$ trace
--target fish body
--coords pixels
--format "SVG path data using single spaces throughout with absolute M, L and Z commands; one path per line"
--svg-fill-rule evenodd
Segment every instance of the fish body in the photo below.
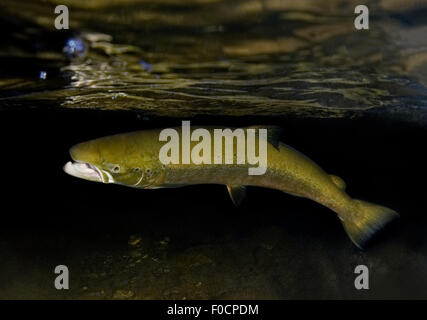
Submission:
M 83 179 L 107 183 L 114 183 L 136 188 L 149 189 L 175 187 L 199 184 L 225 184 L 233 201 L 238 205 L 245 196 L 245 186 L 253 186 L 277 189 L 293 195 L 310 199 L 319 203 L 336 212 L 352 241 L 359 247 L 363 247 L 368 239 L 385 224 L 399 215 L 390 209 L 363 201 L 352 199 L 345 191 L 345 183 L 338 177 L 327 173 L 306 156 L 289 146 L 271 137 L 266 143 L 267 165 L 263 175 L 248 175 L 248 168 L 253 167 L 248 161 L 237 163 L 237 155 L 234 151 L 232 164 L 224 164 L 224 157 L 221 165 L 214 163 L 214 143 L 210 144 L 210 155 L 212 162 L 196 164 L 192 162 L 183 165 L 183 152 L 179 156 L 179 163 L 164 164 L 159 160 L 159 155 L 166 142 L 158 140 L 162 129 L 154 129 L 114 135 L 80 143 L 70 149 L 70 154 L 74 162 L 67 163 L 63 169 L 68 173 Z M 255 139 L 258 153 L 260 149 L 260 136 Z M 190 141 L 190 150 L 197 146 L 198 141 Z M 238 150 L 237 139 L 233 139 L 233 150 Z M 215 128 L 206 128 L 213 137 Z M 180 141 L 179 151 L 182 151 L 184 142 Z

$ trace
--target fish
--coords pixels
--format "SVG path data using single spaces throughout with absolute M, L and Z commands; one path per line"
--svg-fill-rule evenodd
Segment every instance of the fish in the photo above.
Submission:
M 312 200 L 330 209 L 336 213 L 351 241 L 362 250 L 375 233 L 400 215 L 394 210 L 362 200 L 353 199 L 345 192 L 346 184 L 340 177 L 327 173 L 313 161 L 300 152 L 280 141 L 280 129 L 273 126 L 264 126 L 267 131 L 267 167 L 263 175 L 248 175 L 250 165 L 247 161 L 243 163 L 221 164 L 206 163 L 196 164 L 192 162 L 186 164 L 178 163 L 165 164 L 159 160 L 159 153 L 165 142 L 159 139 L 162 129 L 151 129 L 118 134 L 99 138 L 76 144 L 69 151 L 72 161 L 67 162 L 63 168 L 65 172 L 72 176 L 91 181 L 114 184 L 144 189 L 171 188 L 203 184 L 218 184 L 225 185 L 234 204 L 239 205 L 245 197 L 247 186 L 263 187 L 280 190 L 291 195 Z M 237 139 L 233 139 L 233 150 L 237 150 Z M 245 132 L 250 128 L 259 129 L 263 126 L 246 127 Z M 205 128 L 213 135 L 214 127 Z M 199 142 L 191 141 L 191 149 Z M 259 143 L 260 135 L 256 137 Z M 233 154 L 235 160 L 236 153 Z

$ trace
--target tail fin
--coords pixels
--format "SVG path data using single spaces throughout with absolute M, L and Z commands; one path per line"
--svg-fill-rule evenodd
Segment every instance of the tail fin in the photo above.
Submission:
M 375 233 L 381 229 L 388 223 L 398 217 L 400 217 L 398 213 L 388 208 L 359 200 L 354 200 L 356 210 L 347 216 L 345 218 L 342 222 L 347 233 L 350 238 L 355 245 L 362 249 L 366 243 Z

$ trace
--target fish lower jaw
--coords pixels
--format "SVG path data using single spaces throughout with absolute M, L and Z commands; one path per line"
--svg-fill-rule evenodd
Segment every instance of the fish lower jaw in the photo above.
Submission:
M 100 182 L 104 182 L 104 179 L 102 174 L 98 168 L 88 163 L 87 163 L 76 161 L 75 162 L 69 161 L 64 165 L 63 170 L 68 174 L 75 177 L 91 181 Z

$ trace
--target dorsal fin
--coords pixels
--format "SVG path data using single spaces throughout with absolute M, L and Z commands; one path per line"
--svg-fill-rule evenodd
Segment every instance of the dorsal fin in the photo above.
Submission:
M 231 198 L 233 202 L 236 206 L 239 206 L 244 199 L 246 194 L 246 187 L 242 185 L 227 185 L 227 189 Z
M 279 149 L 280 137 L 282 130 L 279 126 L 269 125 L 261 126 L 263 125 L 258 125 L 254 126 L 251 126 L 247 128 L 256 129 L 267 129 L 267 140 L 271 145 L 277 149 Z

